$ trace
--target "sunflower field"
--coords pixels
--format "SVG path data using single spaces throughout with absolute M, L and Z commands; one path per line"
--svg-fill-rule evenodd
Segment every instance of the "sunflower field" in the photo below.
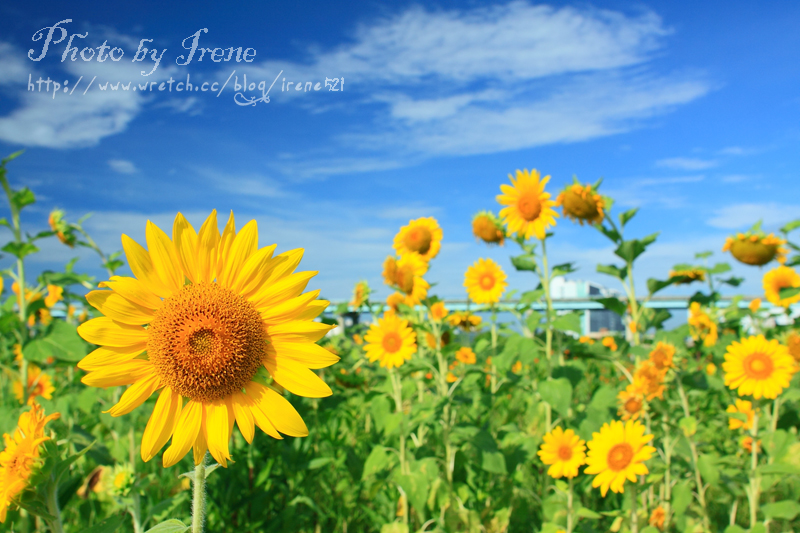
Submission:
M 171 230 L 147 223 L 145 244 L 121 235 L 121 251 L 103 251 L 81 225 L 58 210 L 49 215 L 50 230 L 32 235 L 21 225 L 20 212 L 36 201 L 32 190 L 10 188 L 7 174 L 19 152 L 1 161 L 0 178 L 7 199 L 5 261 L 0 287 L 0 387 L 2 391 L 0 471 L 0 530 L 19 532 L 377 532 L 563 533 L 584 532 L 786 532 L 800 530 L 800 377 L 800 335 L 792 305 L 800 301 L 800 248 L 789 239 L 800 221 L 788 221 L 777 235 L 754 228 L 719 245 L 763 280 L 764 299 L 722 298 L 719 287 L 740 285 L 727 263 L 706 264 L 711 252 L 697 251 L 697 265 L 678 265 L 640 288 L 633 281 L 636 262 L 658 235 L 636 236 L 634 210 L 616 214 L 597 184 L 574 183 L 553 196 L 538 171 L 517 170 L 486 205 L 471 221 L 474 236 L 488 246 L 507 246 L 513 267 L 528 274 L 528 286 L 512 287 L 498 262 L 478 257 L 462 276 L 468 298 L 465 306 L 436 297 L 428 269 L 442 248 L 443 232 L 432 216 L 412 220 L 398 231 L 381 272 L 394 293 L 378 300 L 366 282 L 356 282 L 352 301 L 330 304 L 312 287 L 315 273 L 301 270 L 302 247 L 276 254 L 276 244 L 260 242 L 257 224 L 212 212 L 197 230 L 178 212 Z M 621 292 L 595 301 L 620 317 L 626 331 L 584 336 L 580 311 L 555 311 L 551 281 L 574 272 L 574 265 L 548 263 L 547 242 L 558 237 L 557 225 L 578 223 L 613 243 L 618 263 L 596 265 Z M 25 266 L 43 238 L 93 250 L 109 276 L 99 280 L 75 270 L 75 261 L 33 277 Z M 669 312 L 649 305 L 654 295 L 672 285 L 694 285 L 686 323 L 666 331 Z

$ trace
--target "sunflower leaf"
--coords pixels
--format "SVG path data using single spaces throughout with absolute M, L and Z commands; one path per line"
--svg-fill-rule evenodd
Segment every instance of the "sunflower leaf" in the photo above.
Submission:
M 791 298 L 799 294 L 800 294 L 800 287 L 789 287 L 780 289 L 779 294 L 781 300 Z
M 523 255 L 511 257 L 511 261 L 515 268 L 520 271 L 527 271 L 538 272 L 538 266 L 535 260 L 535 256 L 528 254 L 523 254 Z
M 606 265 L 598 264 L 596 269 L 598 273 L 602 273 L 613 276 L 622 281 L 626 280 L 627 274 L 627 270 L 623 268 L 620 268 L 614 265 Z
M 182 533 L 189 530 L 189 527 L 179 520 L 175 519 L 169 519 L 161 523 L 146 531 L 145 533 Z
M 622 227 L 624 227 L 637 213 L 639 209 L 637 207 L 627 211 L 619 215 L 619 220 Z
M 795 229 L 800 228 L 800 219 L 792 221 L 786 224 L 782 227 L 781 226 L 780 231 L 784 233 L 788 233 L 794 230 Z
M 627 311 L 627 304 L 619 299 L 615 297 L 609 297 L 605 298 L 599 298 L 594 300 L 598 302 L 605 308 L 619 315 L 620 317 L 624 317 Z

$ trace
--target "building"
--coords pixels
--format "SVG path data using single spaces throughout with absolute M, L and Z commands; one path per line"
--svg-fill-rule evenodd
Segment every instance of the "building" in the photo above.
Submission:
M 592 299 L 601 297 L 620 296 L 619 292 L 605 287 L 594 282 L 581 280 L 568 280 L 563 277 L 557 277 L 551 281 L 551 296 L 554 301 L 576 299 Z M 584 311 L 582 329 L 584 334 L 589 335 L 607 332 L 623 332 L 624 328 L 621 317 L 612 311 L 605 309 L 588 309 Z

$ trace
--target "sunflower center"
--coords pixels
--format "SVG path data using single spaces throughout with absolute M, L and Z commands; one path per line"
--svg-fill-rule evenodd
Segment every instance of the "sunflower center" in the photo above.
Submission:
M 637 398 L 631 398 L 626 401 L 624 406 L 625 410 L 630 414 L 634 414 L 640 411 L 642 406 L 642 401 Z
M 422 254 L 426 254 L 430 249 L 432 238 L 430 230 L 424 227 L 416 227 L 406 232 L 404 243 L 409 250 Z
M 490 290 L 494 287 L 495 283 L 495 278 L 493 274 L 489 273 L 486 273 L 480 276 L 479 283 L 480 287 L 484 290 Z
M 176 294 L 166 299 L 148 328 L 147 353 L 159 376 L 166 384 L 183 396 L 198 401 L 209 402 L 221 399 L 241 389 L 256 373 L 265 355 L 265 333 L 262 318 L 251 302 L 231 291 L 216 284 L 202 283 L 185 286 Z
M 402 340 L 399 334 L 395 332 L 390 332 L 384 336 L 381 344 L 385 351 L 389 353 L 394 353 L 398 351 L 402 346 Z
M 535 191 L 530 191 L 532 192 L 525 193 L 518 199 L 517 206 L 522 217 L 527 221 L 532 221 L 538 218 L 541 211 L 541 203 L 539 198 Z
M 749 377 L 757 379 L 767 379 L 772 375 L 774 367 L 772 359 L 765 354 L 759 352 L 755 352 L 746 357 L 743 364 L 745 371 Z
M 610 468 L 611 469 L 618 472 L 626 468 L 630 463 L 633 457 L 633 450 L 630 444 L 626 443 L 621 443 L 612 447 L 608 453 L 607 462 Z
M 412 268 L 408 266 L 405 266 L 396 270 L 395 279 L 396 284 L 400 290 L 407 294 L 411 294 L 413 292 L 414 282 L 414 273 Z
M 563 204 L 569 214 L 580 219 L 590 219 L 595 217 L 599 214 L 597 204 L 593 197 L 584 193 L 582 188 L 579 193 L 571 189 L 565 193 Z
M 561 460 L 566 461 L 571 460 L 573 453 L 572 447 L 568 445 L 561 445 L 558 450 L 558 456 Z

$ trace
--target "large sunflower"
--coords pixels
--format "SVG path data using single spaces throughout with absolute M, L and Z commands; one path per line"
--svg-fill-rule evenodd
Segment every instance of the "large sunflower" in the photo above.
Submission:
M 659 341 L 649 355 L 649 360 L 658 371 L 673 368 L 674 366 L 673 358 L 675 354 L 676 350 L 672 344 L 661 341 Z
M 492 213 L 487 211 L 482 211 L 475 215 L 472 220 L 472 230 L 475 237 L 487 244 L 497 244 L 501 246 L 504 244 L 505 236 L 504 228 L 501 221 Z
M 745 234 L 741 233 L 737 234 L 736 238 L 728 237 L 722 249 L 723 252 L 728 251 L 739 261 L 745 264 L 756 266 L 761 266 L 768 263 L 774 259 L 783 264 L 786 260 L 787 249 L 782 246 L 786 241 L 776 237 L 772 234 L 766 235 L 761 232 L 752 233 Z
M 603 222 L 604 214 L 605 200 L 596 192 L 591 184 L 582 185 L 578 183 L 574 183 L 561 192 L 557 198 L 555 204 L 562 207 L 563 214 L 574 221 L 578 221 L 582 226 L 585 220 L 591 224 L 598 224 Z
M 780 298 L 780 289 L 800 287 L 800 274 L 790 267 L 784 266 L 780 266 L 767 272 L 763 278 L 763 286 L 767 300 L 777 306 L 787 307 L 800 301 L 800 293 L 787 298 Z
M 235 421 L 248 443 L 254 438 L 254 423 L 272 437 L 308 435 L 308 430 L 298 413 L 283 396 L 270 387 L 262 366 L 277 384 L 299 396 L 322 397 L 332 394 L 330 388 L 312 370 L 329 366 L 340 359 L 315 343 L 332 328 L 314 320 L 329 303 L 318 299 L 319 290 L 302 294 L 314 272 L 295 272 L 304 250 L 297 249 L 272 257 L 276 245 L 258 249 L 257 222 L 251 221 L 237 233 L 232 213 L 220 237 L 214 210 L 197 233 L 179 212 L 175 219 L 172 239 L 150 221 L 146 227 L 147 250 L 124 234 L 121 242 L 135 277 L 114 277 L 100 285 L 112 290 L 90 292 L 86 299 L 105 316 L 83 323 L 77 330 L 84 339 L 100 346 L 77 365 L 88 373 L 81 381 L 95 387 L 131 385 L 109 412 L 113 416 L 126 415 L 161 389 L 142 438 L 141 455 L 144 461 L 150 461 L 172 437 L 172 443 L 163 456 L 164 467 L 174 465 L 193 448 L 196 465 L 208 450 L 223 467 L 231 457 L 228 444 Z
M 556 480 L 563 477 L 572 478 L 576 477 L 580 466 L 586 463 L 585 442 L 576 435 L 572 429 L 564 430 L 559 426 L 543 436 L 543 441 L 537 454 L 543 463 L 550 466 L 547 474 Z
M 540 173 L 535 169 L 530 172 L 526 170 L 517 170 L 516 179 L 510 175 L 511 185 L 501 183 L 501 190 L 503 194 L 497 196 L 498 203 L 506 206 L 498 213 L 508 227 L 510 233 L 514 233 L 527 239 L 534 235 L 539 239 L 545 238 L 547 228 L 555 225 L 555 218 L 559 216 L 553 208 L 557 203 L 549 199 L 551 194 L 544 192 L 544 187 L 550 179 L 550 175 L 540 179 Z
M 644 462 L 650 458 L 657 449 L 647 445 L 654 435 L 645 435 L 645 426 L 637 421 L 630 420 L 625 423 L 618 421 L 604 424 L 598 433 L 593 433 L 593 438 L 588 443 L 588 451 L 586 474 L 597 474 L 592 483 L 593 488 L 599 487 L 604 498 L 609 489 L 616 493 L 624 493 L 624 483 L 626 479 L 632 482 L 636 482 L 636 475 L 645 475 L 650 472 Z
M 399 291 L 403 296 L 403 303 L 410 306 L 418 305 L 427 295 L 427 291 L 430 286 L 422 276 L 427 272 L 428 264 L 417 254 L 409 254 L 397 259 L 391 255 L 385 260 L 383 274 L 385 283 Z
M 493 303 L 499 302 L 501 296 L 508 284 L 506 281 L 507 276 L 499 265 L 491 259 L 484 259 L 480 258 L 477 262 L 470 266 L 466 271 L 464 285 L 467 290 L 469 298 L 476 303 L 480 304 Z
M 746 421 L 733 417 L 729 417 L 728 423 L 729 429 L 734 430 L 736 429 L 751 430 L 754 420 L 755 411 L 753 409 L 752 402 L 744 400 L 736 399 L 735 404 L 729 405 L 725 412 L 735 414 L 742 414 L 746 416 Z
M 52 393 L 56 390 L 49 375 L 42 372 L 40 368 L 33 364 L 29 364 L 27 375 L 28 405 L 35 403 L 35 398 L 40 396 L 48 400 L 52 399 Z M 20 403 L 23 403 L 24 394 L 22 381 L 15 381 L 13 384 L 13 393 Z
M 416 340 L 416 335 L 407 320 L 400 318 L 393 313 L 389 313 L 371 325 L 369 330 L 365 337 L 366 342 L 365 351 L 370 363 L 379 360 L 381 367 L 392 368 L 402 366 L 406 360 L 410 360 L 417 349 Z
M 636 420 L 644 413 L 644 391 L 640 383 L 636 382 L 629 385 L 617 395 L 619 407 L 618 408 L 618 413 L 623 420 Z
M 5 522 L 9 506 L 12 502 L 28 485 L 34 467 L 40 455 L 39 450 L 39 445 L 50 438 L 44 435 L 44 426 L 50 421 L 56 419 L 60 416 L 57 412 L 46 417 L 42 407 L 34 403 L 29 411 L 24 412 L 19 416 L 18 426 L 12 435 L 4 434 L 5 448 L 0 454 L 0 523 Z
M 725 372 L 724 383 L 731 389 L 737 389 L 740 396 L 751 395 L 756 399 L 763 397 L 769 399 L 775 399 L 789 384 L 793 374 L 796 370 L 794 358 L 789 354 L 788 349 L 776 340 L 768 340 L 762 335 L 748 337 L 740 342 L 734 341 L 728 346 L 723 367 Z
M 431 217 L 423 217 L 415 220 L 411 220 L 408 225 L 402 227 L 395 236 L 393 246 L 397 254 L 402 257 L 411 254 L 417 255 L 425 261 L 429 261 L 436 257 L 440 249 L 443 236 L 443 232 L 435 218 Z

